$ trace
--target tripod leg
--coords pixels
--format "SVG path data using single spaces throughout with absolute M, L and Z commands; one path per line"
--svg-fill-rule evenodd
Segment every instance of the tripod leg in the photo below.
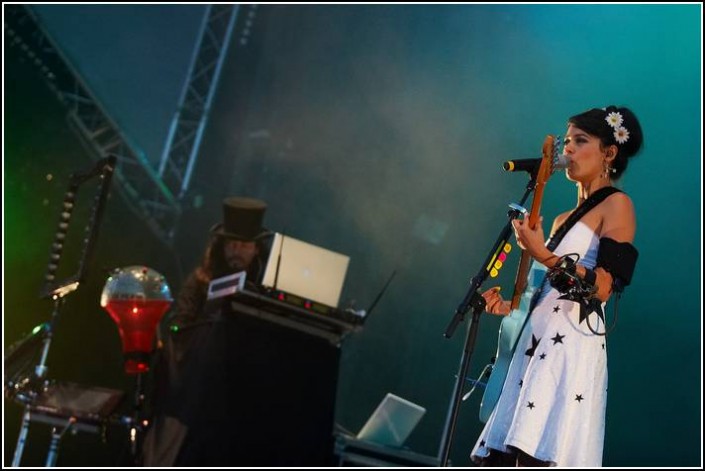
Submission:
M 17 443 L 12 463 L 12 467 L 19 467 L 23 452 L 26 442 L 30 421 L 30 411 L 26 407 L 23 417 L 20 432 Z
M 53 427 L 52 432 L 52 437 L 45 465 L 45 467 L 54 467 L 56 463 L 58 456 L 59 442 L 63 434 L 64 433 L 59 433 L 57 429 Z
M 59 443 L 63 436 L 67 431 L 71 430 L 76 421 L 76 417 L 70 417 L 62 431 L 55 427 L 52 428 L 52 439 L 50 443 L 50 446 L 45 465 L 45 467 L 54 467 L 56 463 L 58 456 L 59 447 Z

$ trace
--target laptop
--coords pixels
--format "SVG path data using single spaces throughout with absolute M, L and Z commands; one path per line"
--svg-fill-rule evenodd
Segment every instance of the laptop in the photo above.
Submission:
M 426 412 L 425 408 L 391 393 L 387 394 L 359 432 L 356 438 L 382 445 L 393 447 L 401 447 Z
M 271 248 L 262 281 L 263 286 L 281 291 L 337 309 L 349 263 L 349 257 L 341 254 L 276 232 L 272 242 Z

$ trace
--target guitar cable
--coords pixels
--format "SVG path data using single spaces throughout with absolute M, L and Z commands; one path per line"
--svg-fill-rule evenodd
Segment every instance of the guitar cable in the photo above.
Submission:
M 475 380 L 469 379 L 465 379 L 473 384 L 471 389 L 463 396 L 461 400 L 464 401 L 468 399 L 473 393 L 478 385 L 482 385 L 484 388 L 488 385 L 480 380 L 484 377 L 489 377 L 493 367 L 492 363 L 486 365 L 478 376 Z
M 594 298 L 597 291 L 597 287 L 578 276 L 576 272 L 577 264 L 580 259 L 580 255 L 576 253 L 570 253 L 561 256 L 555 266 L 548 270 L 547 277 L 552 287 L 553 287 L 563 294 L 570 294 L 579 299 L 579 303 L 587 303 L 587 299 Z M 590 324 L 589 315 L 586 319 L 587 328 L 594 334 L 601 336 L 606 336 L 613 331 L 616 326 L 618 314 L 618 302 L 621 296 L 621 292 L 617 291 L 613 311 L 613 321 L 608 328 L 605 318 L 605 332 L 599 332 Z

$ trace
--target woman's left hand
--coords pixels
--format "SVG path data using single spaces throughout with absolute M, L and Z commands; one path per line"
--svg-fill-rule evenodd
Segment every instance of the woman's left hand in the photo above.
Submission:
M 529 218 L 518 219 L 514 219 L 512 223 L 518 245 L 525 250 L 534 258 L 538 260 L 550 253 L 545 246 L 544 233 L 542 227 L 543 217 L 540 217 L 536 227 L 532 229 L 529 224 Z

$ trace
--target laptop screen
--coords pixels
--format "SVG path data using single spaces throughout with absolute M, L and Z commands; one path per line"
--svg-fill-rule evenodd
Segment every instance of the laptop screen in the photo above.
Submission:
M 425 408 L 388 392 L 385 397 L 361 429 L 356 438 L 383 445 L 395 447 L 401 447 L 426 412 Z
M 263 286 L 272 288 L 332 307 L 337 308 L 342 290 L 349 262 L 349 257 L 296 239 L 291 237 L 276 233 L 273 239 L 270 253 L 265 270 L 262 282 Z

